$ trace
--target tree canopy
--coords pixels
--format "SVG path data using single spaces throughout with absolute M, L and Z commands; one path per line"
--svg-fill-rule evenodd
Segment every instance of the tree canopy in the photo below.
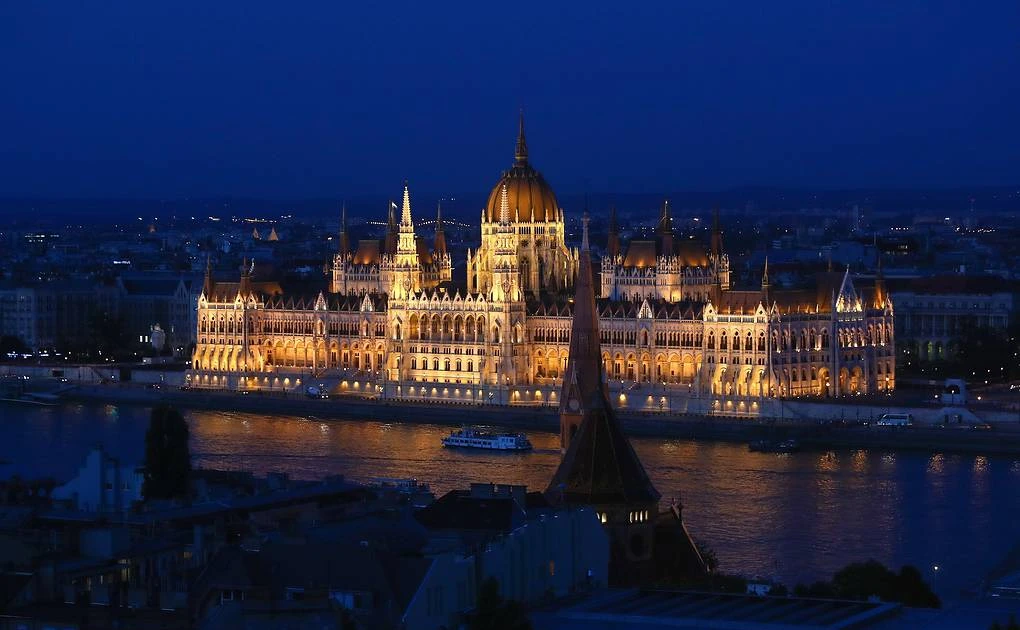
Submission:
M 164 403 L 153 408 L 145 440 L 145 472 L 142 492 L 145 499 L 164 499 L 187 498 L 190 486 L 191 466 L 189 443 L 189 429 L 186 421 L 180 412 L 175 408 Z
M 886 602 L 899 602 L 908 606 L 937 608 L 941 606 L 940 600 L 925 581 L 917 568 L 910 565 L 904 565 L 897 574 L 877 561 L 870 560 L 866 562 L 850 564 L 836 573 L 830 582 L 817 582 L 809 586 L 799 584 L 794 591 L 797 596 L 812 597 L 825 597 L 864 600 L 875 595 Z
M 489 577 L 481 583 L 478 595 L 476 608 L 469 625 L 470 630 L 531 630 L 532 626 L 523 607 L 519 602 L 511 600 L 504 600 L 499 593 L 499 585 L 495 578 Z

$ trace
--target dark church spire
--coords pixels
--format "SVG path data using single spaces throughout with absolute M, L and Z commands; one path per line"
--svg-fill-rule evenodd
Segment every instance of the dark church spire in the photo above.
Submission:
M 660 254 L 670 256 L 674 254 L 674 246 L 673 227 L 671 215 L 668 198 L 664 203 L 660 217 L 657 231 L 660 237 Z
M 340 229 L 338 249 L 339 255 L 344 256 L 350 252 L 350 240 L 347 231 L 346 206 L 344 202 L 341 212 Z
M 587 245 L 587 216 L 584 221 L 584 234 L 576 284 L 568 360 L 564 376 L 560 410 L 561 416 L 561 445 L 567 450 L 545 494 L 551 501 L 575 504 L 604 505 L 657 504 L 660 495 L 653 486 L 635 452 L 623 433 L 609 400 L 606 385 L 603 380 L 598 311 L 596 307 L 590 251 Z
M 616 256 L 620 254 L 620 243 L 616 209 L 614 204 L 610 209 L 607 245 L 607 254 L 610 256 Z
M 719 209 L 717 205 L 713 211 L 713 220 L 712 233 L 710 247 L 712 256 L 718 258 L 721 254 L 723 249 L 721 232 L 719 218 Z
M 882 252 L 879 250 L 877 254 L 878 258 L 874 292 L 873 308 L 880 309 L 884 309 L 886 305 L 887 300 L 882 263 Z
M 250 261 L 244 256 L 242 263 L 240 281 L 238 289 L 239 295 L 246 299 L 252 290 L 250 275 L 251 270 L 254 266 L 254 258 Z
M 396 253 L 399 235 L 399 230 L 396 215 L 397 207 L 396 203 L 391 200 L 389 202 L 388 215 L 387 230 L 384 243 L 384 252 L 390 254 Z
M 433 249 L 436 255 L 447 254 L 447 245 L 443 225 L 441 210 L 441 201 L 437 203 L 437 212 L 436 225 Z
M 211 263 L 211 258 L 209 254 L 207 254 L 207 262 L 205 272 L 203 287 L 203 293 L 206 297 L 206 298 L 211 300 L 214 286 L 212 278 Z

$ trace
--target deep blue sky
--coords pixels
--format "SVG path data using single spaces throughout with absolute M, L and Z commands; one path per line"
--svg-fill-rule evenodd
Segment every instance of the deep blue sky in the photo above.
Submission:
M 160 197 L 227 195 L 287 198 L 393 194 L 406 176 L 421 193 L 486 191 L 511 160 L 518 108 L 525 107 L 533 160 L 560 193 L 594 191 L 651 193 L 758 185 L 822 188 L 1008 185 L 1020 180 L 1020 1 L 945 2 L 938 0 L 583 2 L 331 2 L 178 1 L 0 2 L 0 195 Z

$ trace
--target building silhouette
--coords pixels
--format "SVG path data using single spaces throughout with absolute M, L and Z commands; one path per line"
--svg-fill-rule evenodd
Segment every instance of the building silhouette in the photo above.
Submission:
M 547 499 L 556 504 L 592 506 L 610 537 L 610 583 L 618 586 L 657 583 L 695 578 L 705 575 L 705 565 L 683 522 L 679 503 L 664 512 L 659 511 L 660 493 L 655 489 L 632 446 L 624 435 L 608 396 L 602 368 L 598 314 L 594 292 L 586 216 L 575 291 L 570 350 L 560 403 L 562 460 L 546 492 Z

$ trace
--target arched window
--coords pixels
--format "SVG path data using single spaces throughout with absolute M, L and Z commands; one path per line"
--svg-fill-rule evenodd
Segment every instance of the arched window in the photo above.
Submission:
M 417 368 L 417 361 L 415 357 L 411 357 L 411 364 L 410 366 L 412 370 L 418 369 Z

